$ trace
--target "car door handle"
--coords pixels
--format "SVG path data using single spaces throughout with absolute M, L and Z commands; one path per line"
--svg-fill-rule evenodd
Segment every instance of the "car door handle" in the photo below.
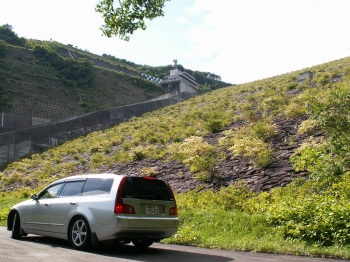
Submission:
M 71 202 L 70 205 L 76 205 L 78 203 L 74 202 Z
M 47 203 L 43 204 L 46 206 L 49 206 L 49 204 Z

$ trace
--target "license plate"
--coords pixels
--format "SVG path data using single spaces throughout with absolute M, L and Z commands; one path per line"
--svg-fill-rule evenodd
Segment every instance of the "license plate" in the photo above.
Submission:
M 159 214 L 159 209 L 157 205 L 147 205 L 145 206 L 146 208 L 146 214 L 152 215 Z

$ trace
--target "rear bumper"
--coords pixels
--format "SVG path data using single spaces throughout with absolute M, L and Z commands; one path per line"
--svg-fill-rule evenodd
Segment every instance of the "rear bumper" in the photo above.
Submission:
M 128 227 L 131 229 L 154 229 L 169 228 L 173 228 L 178 227 L 179 221 L 178 217 L 147 217 L 133 216 L 129 215 L 127 218 L 128 222 Z
M 175 234 L 178 228 L 179 224 L 179 219 L 176 217 L 167 218 L 153 217 L 127 217 L 124 215 L 117 215 L 113 224 L 105 225 L 94 225 L 92 228 L 93 233 L 97 236 L 98 240 L 101 241 L 116 239 L 126 239 L 145 238 L 149 238 L 157 240 L 166 238 L 170 237 Z
M 170 237 L 176 233 L 177 229 L 171 229 L 167 228 L 169 229 L 159 230 L 160 229 L 154 230 L 126 230 L 120 231 L 116 233 L 114 239 L 133 239 L 144 238 L 158 240 Z

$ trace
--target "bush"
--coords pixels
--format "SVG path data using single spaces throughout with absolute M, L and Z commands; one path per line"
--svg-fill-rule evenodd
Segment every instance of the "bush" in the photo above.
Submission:
M 0 40 L 2 40 L 11 45 L 24 47 L 26 44 L 26 39 L 22 37 L 21 38 L 17 36 L 17 34 L 12 30 L 12 26 L 11 26 L 7 24 L 7 25 L 0 26 Z
M 284 113 L 289 117 L 295 117 L 300 116 L 306 114 L 307 110 L 305 103 L 305 98 L 304 94 L 302 94 L 292 98 L 289 104 L 285 106 L 285 108 Z
M 271 138 L 277 135 L 278 130 L 277 125 L 259 121 L 252 124 L 251 123 L 250 130 L 249 129 L 251 136 L 252 136 L 257 139 L 261 140 L 265 142 L 269 140 Z
M 93 66 L 91 62 L 86 59 L 82 59 L 74 60 L 66 59 L 62 57 L 56 52 L 48 49 L 42 46 L 36 46 L 33 52 L 36 57 L 43 63 L 47 63 L 58 71 L 58 75 L 62 78 L 62 80 L 66 85 L 74 87 L 80 87 L 82 88 L 91 86 L 94 78 L 93 71 Z
M 249 157 L 252 159 L 252 163 L 256 166 L 262 167 L 266 167 L 275 161 L 269 144 L 264 141 L 267 141 L 277 133 L 277 126 L 263 122 L 257 122 L 247 126 L 233 130 L 230 130 L 223 132 L 224 136 L 219 140 L 219 144 L 227 148 L 232 151 L 234 155 L 242 155 L 245 157 Z
M 184 140 L 184 142 L 175 143 L 171 144 L 168 148 L 169 158 L 185 164 L 190 167 L 191 172 L 200 174 L 200 178 L 206 180 L 209 178 L 209 174 L 212 172 L 216 161 L 217 153 L 215 147 L 203 141 L 203 138 L 199 137 L 191 137 Z
M 350 92 L 346 83 L 331 90 L 325 90 L 317 96 L 310 97 L 308 101 L 308 111 L 311 115 L 308 122 L 313 129 L 317 129 L 325 133 L 325 139 L 317 141 L 315 139 L 303 144 L 297 151 L 295 155 L 291 159 L 294 163 L 295 170 L 306 170 L 310 172 L 310 177 L 316 180 L 331 180 L 336 177 L 341 175 L 350 170 L 349 145 L 350 147 L 350 117 Z M 302 127 L 305 129 L 306 125 Z
M 268 213 L 268 221 L 279 228 L 283 232 L 286 237 L 298 238 L 308 242 L 316 242 L 325 245 L 331 245 L 336 243 L 344 245 L 350 244 L 350 205 L 348 201 L 340 201 L 335 198 L 336 197 L 314 194 L 306 198 L 295 198 L 292 196 L 281 205 L 275 205 L 269 208 Z
M 206 128 L 208 129 L 210 133 L 216 133 L 220 132 L 223 127 L 223 125 L 221 121 L 219 120 L 208 120 L 206 124 Z
M 316 121 L 312 119 L 308 119 L 308 120 L 303 121 L 300 125 L 298 129 L 298 134 L 304 134 L 309 132 L 313 132 L 316 131 L 316 127 L 317 123 Z
M 142 169 L 141 167 L 141 171 L 140 169 L 142 175 L 145 176 L 151 176 L 151 177 L 156 175 L 157 173 L 156 169 L 153 167 L 143 167 Z

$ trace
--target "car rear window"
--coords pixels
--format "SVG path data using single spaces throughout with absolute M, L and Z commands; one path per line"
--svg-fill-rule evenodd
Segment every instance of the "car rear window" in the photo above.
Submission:
M 141 177 L 126 177 L 126 179 L 122 191 L 122 198 L 132 198 L 152 200 L 161 200 L 170 201 L 174 200 L 174 196 L 170 188 L 167 183 L 161 180 L 155 179 L 149 179 Z
M 110 191 L 114 180 L 111 178 L 107 179 L 99 178 L 88 178 L 84 187 L 82 195 L 85 196 L 89 195 L 108 194 Z

